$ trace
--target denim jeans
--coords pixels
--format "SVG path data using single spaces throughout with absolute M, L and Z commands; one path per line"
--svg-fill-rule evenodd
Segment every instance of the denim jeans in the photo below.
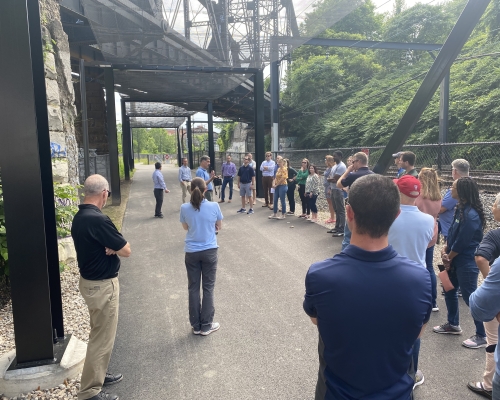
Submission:
M 309 208 L 313 214 L 318 212 L 316 204 L 316 202 L 318 195 L 313 195 L 310 198 L 308 194 L 306 197 L 308 201 L 309 207 Z
M 455 288 L 445 293 L 445 300 L 448 312 L 448 322 L 452 325 L 459 326 L 459 309 L 457 292 L 457 288 L 460 287 L 462 292 L 463 299 L 469 307 L 469 298 L 472 292 L 476 291 L 479 271 L 475 263 L 473 255 L 467 256 L 460 256 L 460 255 L 452 260 L 452 272 L 449 274 L 450 280 Z M 483 337 L 486 337 L 484 326 L 482 322 L 474 320 L 476 328 L 476 334 Z
M 189 315 L 190 323 L 194 330 L 208 331 L 212 324 L 215 311 L 214 304 L 214 290 L 216 275 L 218 256 L 217 248 L 191 253 L 185 253 L 185 264 L 187 272 L 188 281 L 189 303 Z M 200 296 L 200 286 L 202 286 L 203 293 L 203 297 Z
M 431 281 L 432 303 L 433 307 L 436 306 L 437 292 L 437 288 L 436 275 L 433 266 L 433 264 L 434 246 L 427 248 L 426 253 L 426 266 L 428 271 L 430 275 Z
M 287 185 L 280 185 L 275 187 L 273 210 L 274 214 L 277 214 L 278 210 L 278 200 L 281 200 L 281 204 L 282 214 L 286 214 L 286 204 L 285 199 L 288 187 Z
M 295 212 L 295 191 L 296 185 L 293 183 L 288 185 L 287 196 L 289 204 L 290 211 L 293 213 Z
M 233 178 L 231 177 L 224 177 L 223 180 L 221 192 L 221 200 L 224 201 L 225 195 L 225 190 L 227 185 L 229 184 L 229 200 L 232 200 L 233 190 Z
M 343 251 L 350 243 L 351 237 L 351 233 L 346 220 L 344 230 L 344 237 L 342 242 L 342 246 L 341 250 Z
M 298 189 L 300 199 L 302 204 L 302 214 L 305 214 L 310 215 L 310 210 L 309 205 L 308 198 L 305 197 L 305 185 L 303 184 L 299 184 L 299 191 Z
M 500 400 L 500 376 L 495 372 L 493 380 L 493 386 L 492 399 L 495 400 Z

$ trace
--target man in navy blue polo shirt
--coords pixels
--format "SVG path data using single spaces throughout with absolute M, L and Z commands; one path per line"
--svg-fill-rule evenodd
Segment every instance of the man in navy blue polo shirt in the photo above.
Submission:
M 359 177 L 351 186 L 346 214 L 348 224 L 352 233 L 351 244 L 343 251 L 332 258 L 311 265 L 306 277 L 306 292 L 303 306 L 313 323 L 317 325 L 319 333 L 319 371 L 315 399 L 350 400 L 358 399 L 373 400 L 410 400 L 414 382 L 414 372 L 412 366 L 412 346 L 423 331 L 432 311 L 430 276 L 420 264 L 399 255 L 388 243 L 388 230 L 400 211 L 399 191 L 391 179 L 374 174 Z

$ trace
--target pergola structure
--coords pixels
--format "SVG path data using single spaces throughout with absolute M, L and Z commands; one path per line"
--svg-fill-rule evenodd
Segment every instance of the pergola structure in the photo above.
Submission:
M 20 368 L 53 363 L 59 344 L 65 341 L 61 297 L 50 144 L 39 7 L 37 0 L 1 0 L 0 5 L 0 96 L 0 162 L 6 219 L 16 351 L 16 360 L 10 368 Z M 116 83 L 120 82 L 120 91 L 127 91 L 130 96 L 122 101 L 122 114 L 127 115 L 127 102 L 187 102 L 186 110 L 195 111 L 189 105 L 205 103 L 210 124 L 215 107 L 220 107 L 219 98 L 230 92 L 237 94 L 240 86 L 249 92 L 243 96 L 253 103 L 253 119 L 247 112 L 241 111 L 247 120 L 254 119 L 257 163 L 264 153 L 265 96 L 262 69 L 225 66 L 209 53 L 197 52 L 189 42 L 158 24 L 158 20 L 134 7 L 125 7 L 127 0 L 116 0 L 117 7 L 107 8 L 104 0 L 62 0 L 63 4 L 85 5 L 85 19 L 98 39 L 100 51 L 107 55 L 105 60 L 96 60 L 88 48 L 81 50 L 82 67 L 99 65 L 103 69 L 106 92 L 107 133 L 111 166 L 111 184 L 114 197 L 116 185 L 119 191 L 117 135 L 114 99 Z M 392 153 L 401 147 L 491 0 L 470 0 L 442 48 L 375 168 L 381 173 L 390 164 Z M 183 56 L 175 64 L 167 57 L 176 51 Z M 127 137 L 123 144 L 130 161 L 131 141 Z M 122 22 L 131 19 L 137 24 L 120 30 Z M 209 156 L 214 156 L 213 139 L 209 144 Z M 243 87 L 252 81 L 252 91 Z M 123 130 L 130 132 L 130 123 Z

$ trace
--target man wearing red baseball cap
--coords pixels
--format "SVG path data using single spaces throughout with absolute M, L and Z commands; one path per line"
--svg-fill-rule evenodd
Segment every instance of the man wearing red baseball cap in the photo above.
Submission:
M 434 231 L 434 218 L 430 215 L 424 213 L 419 210 L 415 204 L 416 198 L 420 195 L 421 185 L 420 181 L 416 177 L 409 175 L 405 175 L 400 178 L 393 180 L 399 189 L 400 195 L 400 207 L 401 211 L 399 215 L 391 226 L 389 232 L 389 242 L 398 253 L 422 265 L 426 269 L 425 257 L 427 248 L 433 237 Z M 415 374 L 415 386 L 421 385 L 424 381 L 424 376 L 421 370 L 418 370 L 418 358 L 420 346 L 420 337 L 415 343 L 413 349 L 413 363 Z

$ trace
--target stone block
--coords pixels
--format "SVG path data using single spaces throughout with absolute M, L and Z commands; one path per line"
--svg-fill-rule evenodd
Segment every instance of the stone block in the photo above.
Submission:
M 63 131 L 63 123 L 61 114 L 59 106 L 48 105 L 48 107 L 49 127 L 51 131 Z
M 53 158 L 52 163 L 52 168 L 53 178 L 54 182 L 63 183 L 67 183 L 68 181 L 68 164 L 66 160 L 54 160 Z
M 52 131 L 51 129 L 50 134 L 50 141 L 54 143 L 57 143 L 63 149 L 66 147 L 65 142 L 66 141 L 65 136 L 65 132 L 61 131 Z
M 48 365 L 7 371 L 15 356 L 15 350 L 10 351 L 0 357 L 0 393 L 10 398 L 35 390 L 39 387 L 42 390 L 52 388 L 64 383 L 65 379 L 72 379 L 77 377 L 82 370 L 86 354 L 87 344 L 72 336 L 67 346 L 60 363 Z
M 68 237 L 69 238 L 63 238 L 58 240 L 59 261 L 66 264 L 76 261 L 76 252 L 72 238 Z
M 48 105 L 50 105 L 54 107 L 60 107 L 60 100 L 59 89 L 58 85 L 57 80 L 50 79 L 46 79 L 46 91 L 47 101 Z
M 45 69 L 45 77 L 48 79 L 56 80 L 57 78 L 57 73 L 54 54 L 50 52 L 46 52 L 45 55 L 45 59 L 44 63 Z

